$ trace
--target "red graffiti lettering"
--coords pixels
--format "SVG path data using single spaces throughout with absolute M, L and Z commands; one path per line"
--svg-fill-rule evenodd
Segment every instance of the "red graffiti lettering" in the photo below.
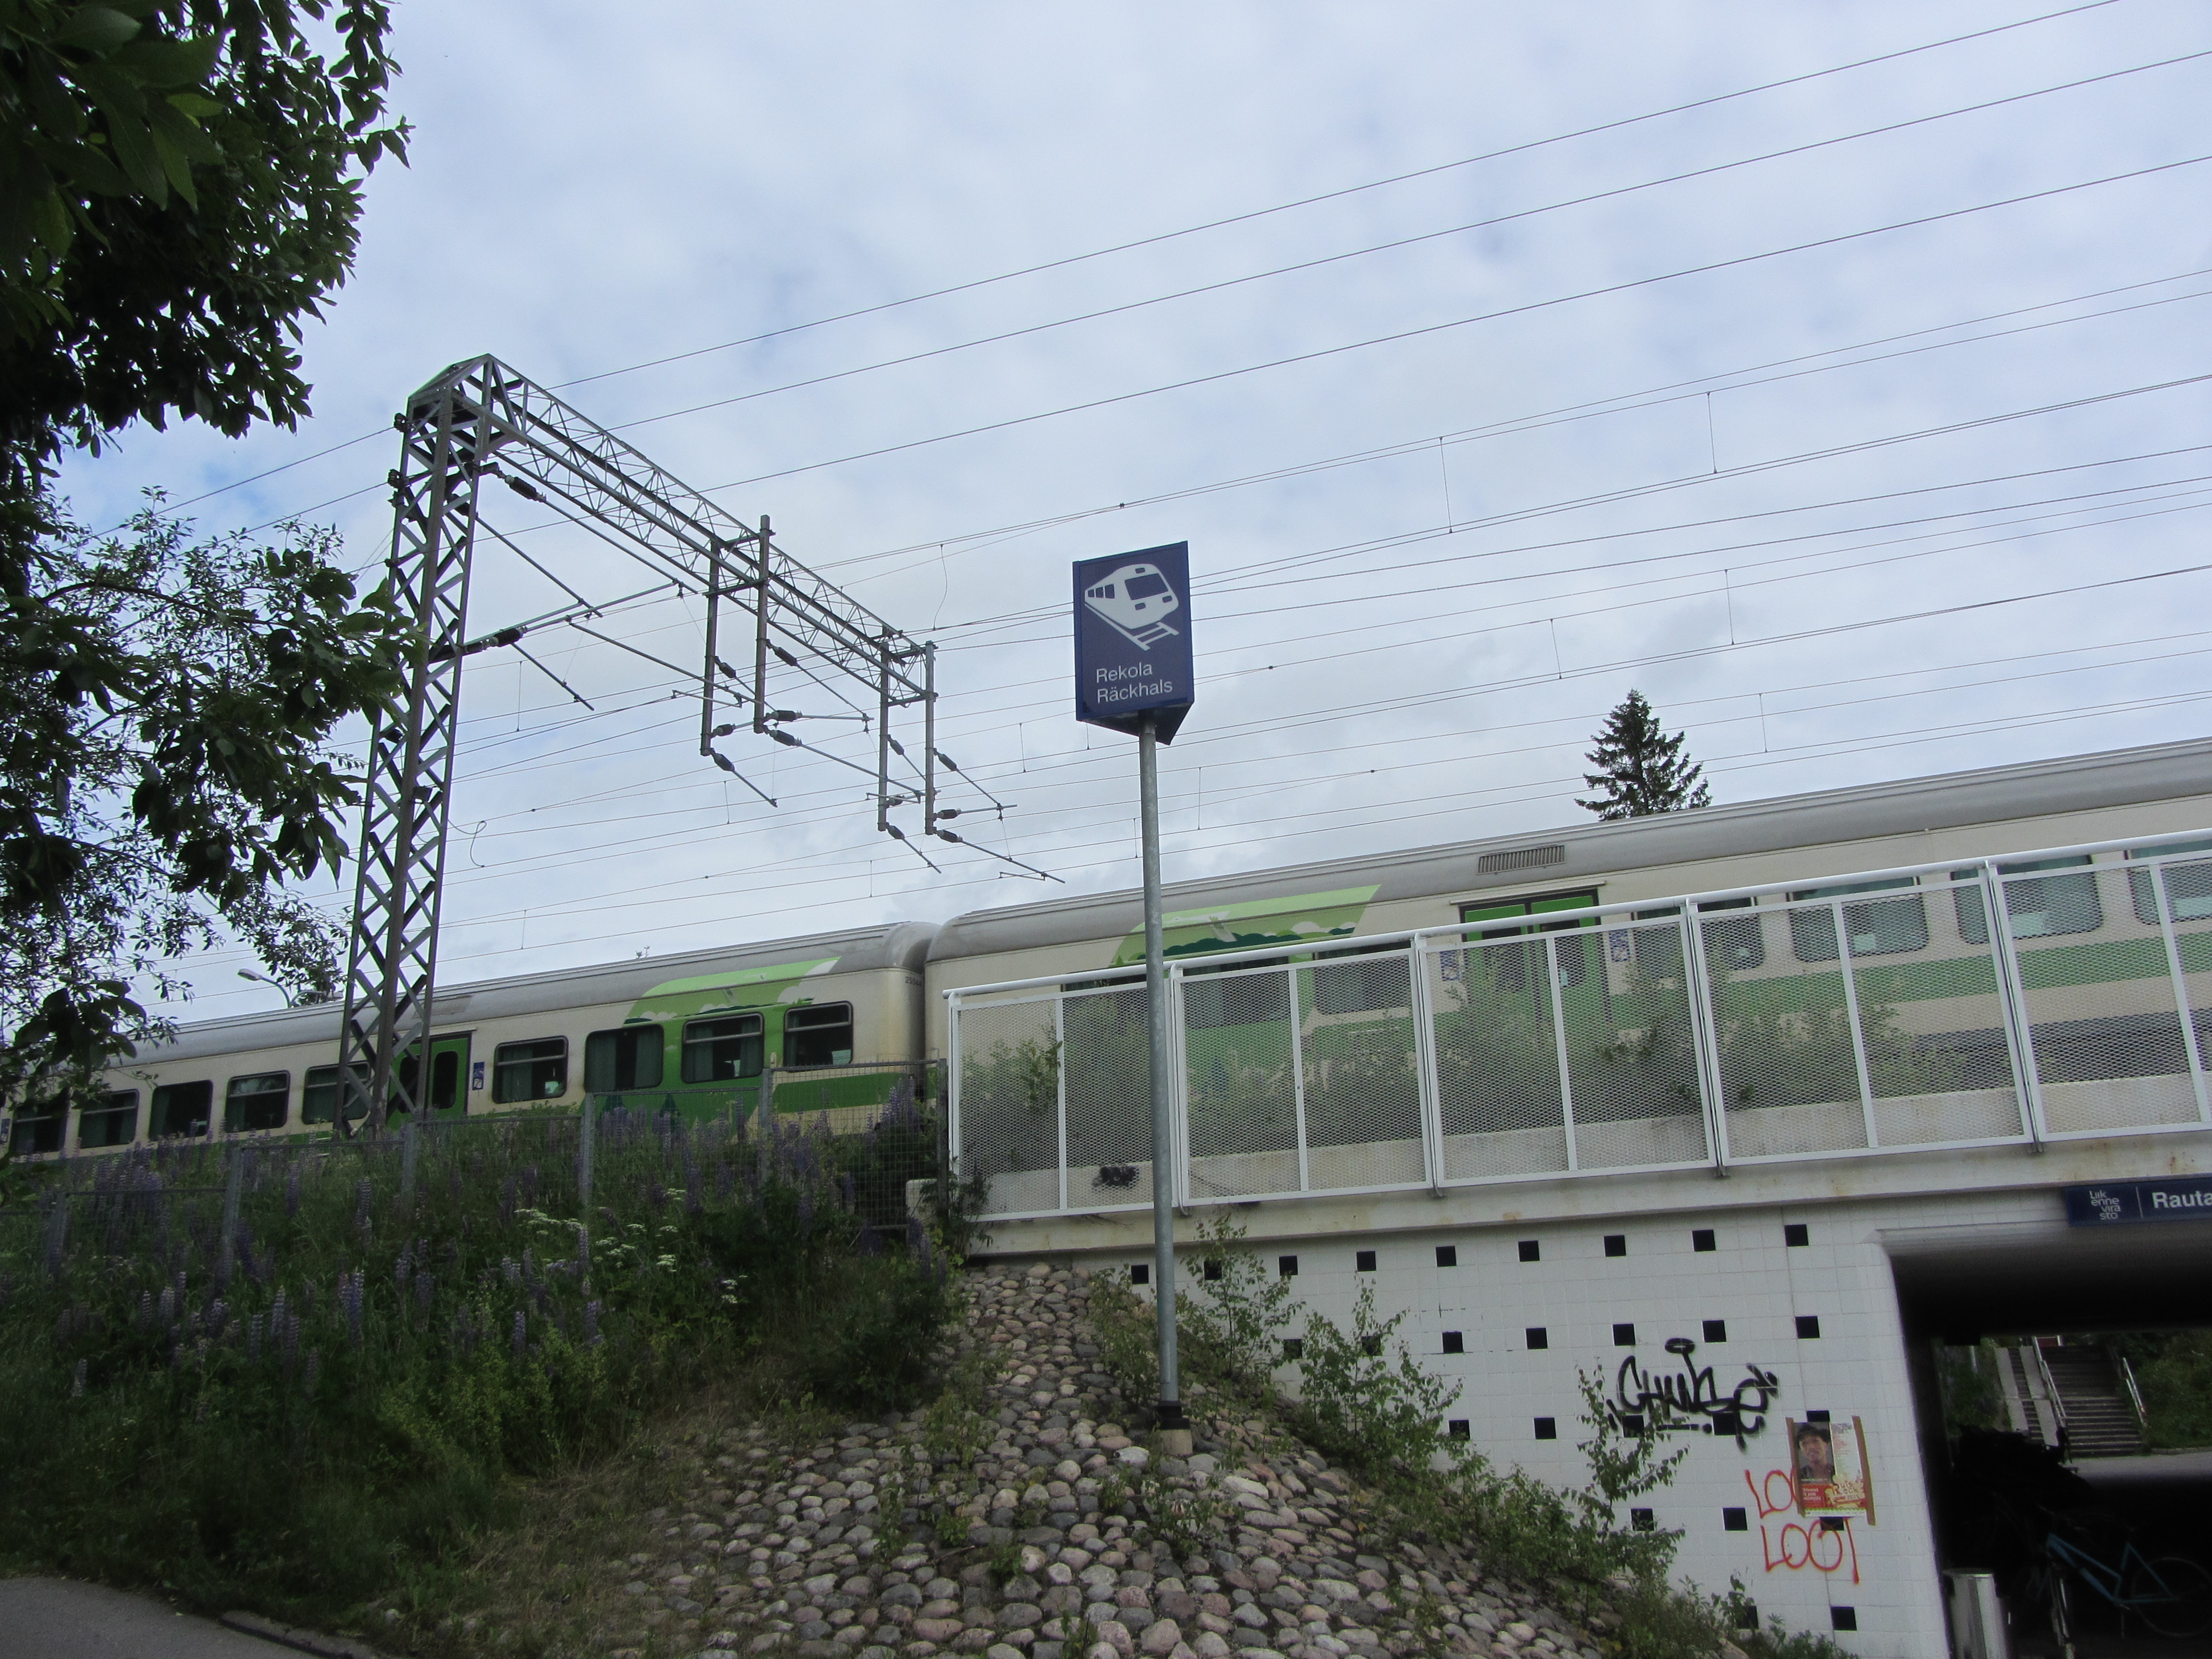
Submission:
M 1809 1567 L 1824 1574 L 1838 1574 L 1848 1570 L 1851 1584 L 1861 1583 L 1854 1531 L 1846 1517 L 1842 1526 L 1832 1530 L 1818 1523 L 1810 1527 L 1792 1519 L 1778 1528 L 1771 1524 L 1775 1517 L 1795 1511 L 1795 1487 L 1787 1469 L 1771 1469 L 1759 1480 L 1747 1468 L 1744 1478 L 1759 1513 L 1763 1570 L 1770 1574 L 1778 1568 L 1797 1571 Z

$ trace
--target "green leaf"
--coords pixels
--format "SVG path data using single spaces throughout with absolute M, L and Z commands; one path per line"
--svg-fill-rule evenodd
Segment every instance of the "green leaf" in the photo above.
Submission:
M 106 52 L 118 48 L 139 34 L 142 26 L 137 20 L 106 4 L 87 4 L 79 7 L 50 37 L 58 45 Z
M 211 73 L 221 48 L 221 38 L 214 33 L 179 40 L 159 36 L 147 36 L 115 54 L 108 62 L 148 87 L 155 88 L 187 88 L 202 85 Z
M 100 195 L 128 195 L 132 188 L 128 179 L 98 146 L 81 143 L 58 147 L 58 162 L 71 180 L 83 189 Z
M 151 140 L 168 183 L 186 203 L 196 208 L 198 204 L 197 193 L 191 179 L 191 161 L 179 144 L 156 125 L 150 131 Z
M 174 107 L 174 98 L 150 102 L 147 114 L 158 137 L 165 138 L 191 161 L 212 165 L 222 161 L 222 151 L 211 137 L 192 120 Z

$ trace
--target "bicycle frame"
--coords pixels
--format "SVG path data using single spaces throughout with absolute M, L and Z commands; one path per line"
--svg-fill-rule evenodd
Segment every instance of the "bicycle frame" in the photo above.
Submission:
M 2063 1569 L 2069 1571 L 2112 1606 L 2129 1612 L 2178 1602 L 2180 1599 L 2131 1540 L 2125 1542 L 2118 1565 L 2106 1564 L 2053 1532 L 2046 1537 L 2045 1547 L 2047 1554 Z M 2139 1566 L 2153 1589 L 2150 1594 L 2129 1596 L 2122 1593 L 2130 1566 Z

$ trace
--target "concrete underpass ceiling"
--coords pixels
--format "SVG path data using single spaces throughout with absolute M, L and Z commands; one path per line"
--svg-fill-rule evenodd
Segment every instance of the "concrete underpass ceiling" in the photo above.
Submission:
M 2081 1229 L 2051 1224 L 1887 1231 L 1881 1237 L 1892 1259 L 1906 1337 L 1915 1341 L 1936 1336 L 1961 1345 L 1981 1337 L 2212 1326 L 2212 1220 L 2124 1228 Z

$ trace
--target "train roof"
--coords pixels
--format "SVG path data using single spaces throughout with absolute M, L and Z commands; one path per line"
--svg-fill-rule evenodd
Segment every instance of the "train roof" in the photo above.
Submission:
M 2212 792 L 2212 739 L 2198 739 L 1771 798 L 1616 822 L 1606 822 L 1168 884 L 1163 890 L 1166 907 L 1218 906 L 1316 894 L 1317 890 L 1374 884 L 1373 903 L 1528 884 L 1533 880 L 1572 882 L 1601 874 L 2063 812 L 2161 800 Z M 940 927 L 928 956 L 934 962 L 1130 935 L 1143 926 L 1140 892 L 1125 890 L 963 914 Z
M 935 926 L 902 921 L 873 927 L 483 981 L 438 989 L 434 1000 L 433 1029 L 447 1028 L 464 1021 L 635 1000 L 672 980 L 809 959 L 835 958 L 834 973 L 890 969 L 921 969 Z M 307 1007 L 224 1017 L 181 1025 L 176 1040 L 133 1057 L 147 1061 L 184 1060 L 250 1049 L 337 1041 L 343 1010 L 334 1003 Z

